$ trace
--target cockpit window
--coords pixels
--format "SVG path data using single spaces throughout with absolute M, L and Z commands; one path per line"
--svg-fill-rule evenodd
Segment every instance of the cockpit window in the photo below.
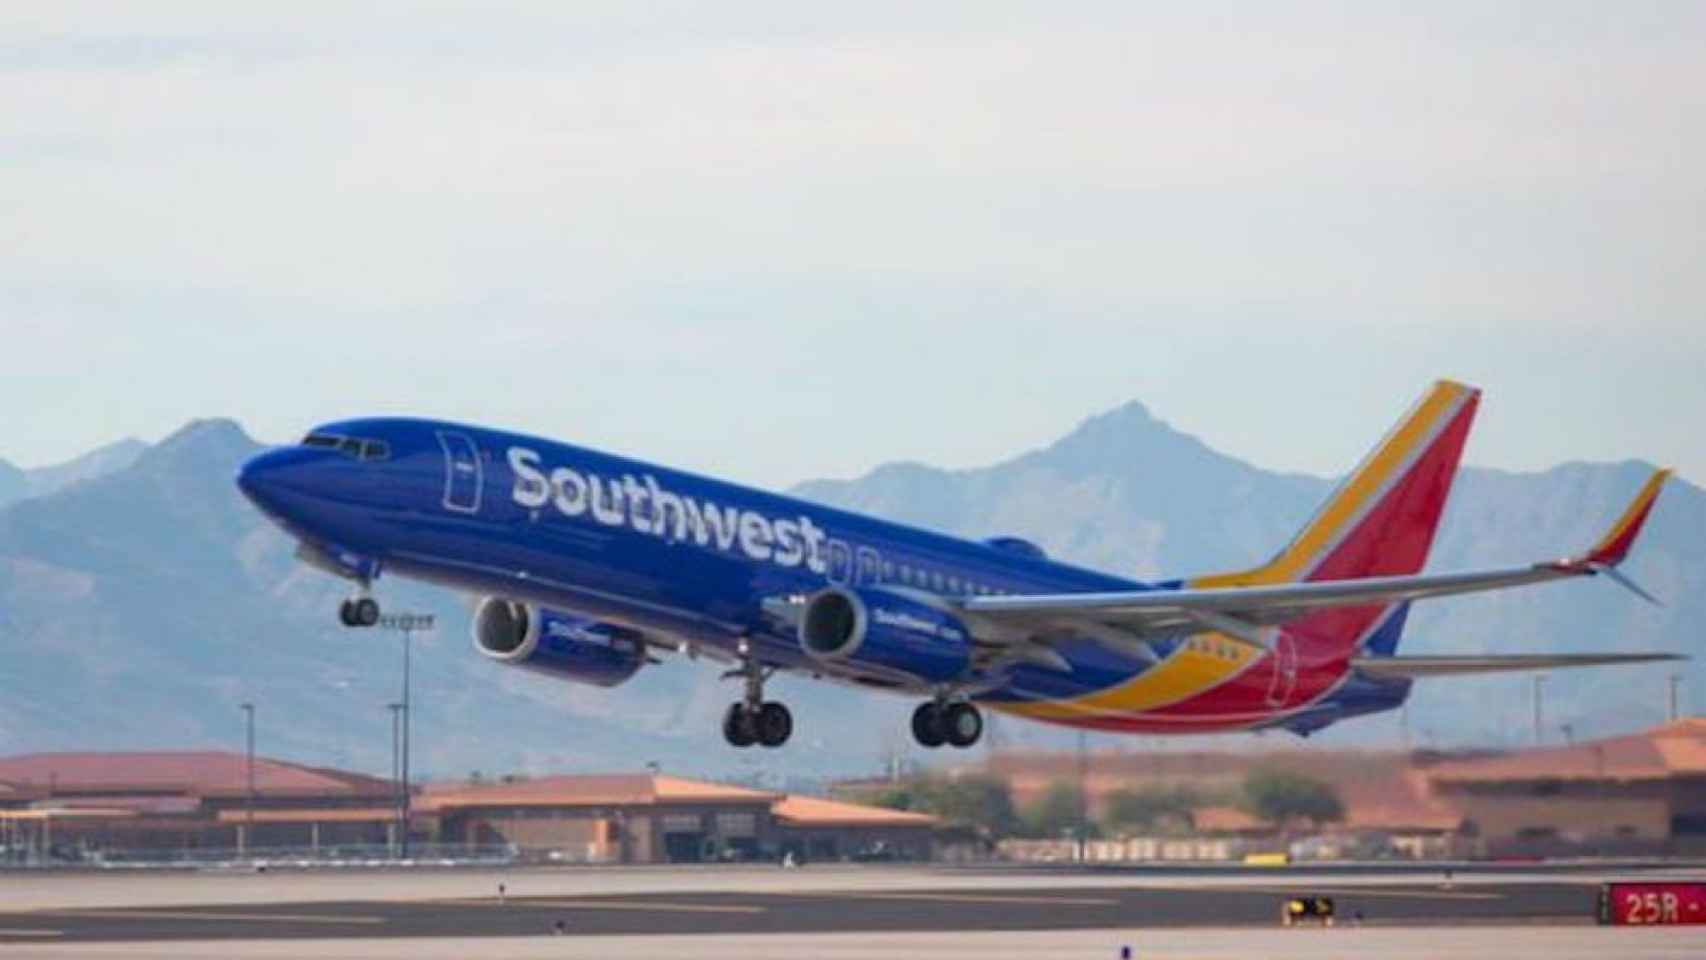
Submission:
M 345 456 L 362 461 L 388 460 L 390 456 L 389 446 L 385 441 L 346 437 L 328 434 L 310 434 L 302 440 L 302 445 L 306 447 L 334 450 Z

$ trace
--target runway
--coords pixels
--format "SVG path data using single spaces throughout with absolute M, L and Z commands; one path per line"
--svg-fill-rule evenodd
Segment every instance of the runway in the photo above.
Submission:
M 0 942 L 270 939 L 385 937 L 498 937 L 567 934 L 582 935 L 810 933 L 981 930 L 1063 930 L 1146 927 L 1275 927 L 1283 900 L 1300 893 L 1333 897 L 1342 923 L 1402 925 L 1546 923 L 1583 925 L 1593 921 L 1595 890 L 1571 883 L 1520 883 L 1445 889 L 1429 884 L 1359 885 L 1304 885 L 1276 880 L 1237 888 L 1147 886 L 964 888 L 889 891 L 673 893 L 588 896 L 498 896 L 398 901 L 333 901 L 312 903 L 38 910 L 0 915 Z
M 771 868 L 333 874 L 4 877 L 9 896 L 0 912 L 0 955 L 33 957 L 298 956 L 372 958 L 470 955 L 528 957 L 710 956 L 744 960 L 770 956 L 1053 956 L 1070 944 L 1098 945 L 1082 956 L 1117 956 L 1117 945 L 1140 941 L 1151 956 L 1218 957 L 1261 955 L 1338 956 L 1353 942 L 1356 956 L 1422 957 L 1449 940 L 1504 957 L 1692 956 L 1706 949 L 1706 930 L 1633 930 L 1595 927 L 1598 874 L 1487 870 L 1455 875 L 1268 870 L 1221 872 L 886 868 L 783 871 Z M 1341 923 L 1333 930 L 1281 930 L 1281 903 L 1297 894 L 1331 896 Z

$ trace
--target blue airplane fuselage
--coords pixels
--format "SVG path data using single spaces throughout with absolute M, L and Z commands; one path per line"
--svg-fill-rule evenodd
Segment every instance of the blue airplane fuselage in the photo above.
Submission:
M 911 590 L 942 597 L 1171 589 L 1178 583 L 1149 584 L 1051 561 L 1032 545 L 1013 538 L 972 542 L 546 439 L 448 422 L 372 417 L 317 426 L 303 445 L 274 449 L 245 464 L 238 481 L 246 494 L 326 565 L 362 580 L 385 573 L 436 583 L 465 592 L 506 598 L 641 632 L 653 643 L 728 654 L 744 649 L 766 665 L 872 686 L 927 693 L 931 670 L 868 671 L 826 663 L 803 649 L 795 631 L 765 607 L 768 600 L 809 595 L 830 585 Z M 1190 639 L 1184 634 L 1149 640 L 1154 658 L 1128 657 L 1086 637 L 1063 637 L 1055 647 L 1071 669 L 1010 663 L 980 685 L 975 698 L 996 708 L 1070 699 L 1130 681 Z M 1332 695 L 1284 716 L 1227 718 L 1222 730 L 1278 724 L 1304 733 L 1346 716 L 1391 708 L 1403 700 L 1409 686 L 1345 676 Z

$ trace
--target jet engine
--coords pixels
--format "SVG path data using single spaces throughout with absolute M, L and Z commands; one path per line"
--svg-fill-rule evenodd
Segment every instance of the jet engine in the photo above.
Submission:
M 645 643 L 640 633 L 624 627 L 579 617 L 497 597 L 488 597 L 480 603 L 473 618 L 472 631 L 475 650 L 491 659 L 569 681 L 611 688 L 631 678 L 645 662 Z
M 961 676 L 968 667 L 971 655 L 971 636 L 962 621 L 951 613 L 903 595 L 883 590 L 830 587 L 809 597 L 799 621 L 798 640 L 808 654 L 825 661 L 867 664 L 932 682 L 942 682 Z

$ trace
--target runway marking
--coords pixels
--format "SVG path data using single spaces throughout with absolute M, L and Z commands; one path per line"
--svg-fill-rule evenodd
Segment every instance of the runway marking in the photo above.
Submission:
M 1263 887 L 1239 887 L 1227 888 L 1226 892 L 1248 892 L 1277 894 L 1291 896 L 1326 894 L 1350 898 L 1365 897 L 1381 897 L 1407 899 L 1468 900 L 1491 900 L 1506 899 L 1504 893 L 1422 890 L 1401 890 L 1355 887 L 1320 887 L 1301 885 L 1293 888 Z
M 788 896 L 814 896 L 853 900 L 912 900 L 971 903 L 1042 905 L 1118 906 L 1121 901 L 1114 899 L 1098 898 L 986 894 L 965 894 L 918 892 L 825 892 L 827 893 L 784 894 Z
M 490 898 L 439 900 L 433 902 L 459 905 L 510 908 L 564 908 L 590 910 L 677 912 L 692 913 L 757 914 L 768 912 L 766 907 L 750 905 L 697 904 L 645 901 L 591 899 L 585 900 L 527 898 L 502 901 Z
M 207 921 L 269 922 L 344 925 L 373 925 L 387 923 L 384 917 L 321 915 L 233 913 L 221 912 L 167 911 L 140 908 L 120 910 L 79 909 L 35 912 L 41 914 L 68 917 L 87 917 L 107 919 L 151 919 Z
M 51 938 L 64 936 L 64 931 L 60 930 L 46 929 L 16 928 L 0 928 L 0 937 L 6 937 Z

